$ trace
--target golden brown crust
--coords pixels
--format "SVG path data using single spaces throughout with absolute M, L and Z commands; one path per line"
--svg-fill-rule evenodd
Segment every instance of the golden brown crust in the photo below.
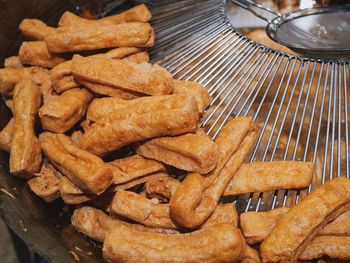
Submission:
M 200 230 L 185 234 L 175 235 L 171 235 L 160 233 L 154 233 L 132 229 L 131 227 L 121 226 L 113 228 L 106 236 L 103 248 L 103 255 L 105 259 L 115 262 L 174 262 L 174 258 L 178 262 L 239 262 L 243 248 L 243 242 L 238 229 L 230 224 L 221 224 L 214 227 Z
M 345 211 L 345 212 L 341 214 L 322 229 L 320 231 L 319 235 L 332 236 L 346 236 L 346 235 L 350 236 L 350 226 L 349 222 L 350 218 L 350 211 Z
M 55 67 L 57 65 L 66 61 L 67 60 L 63 57 L 48 51 L 45 41 L 30 41 L 28 42 L 22 42 L 22 46 L 21 44 L 18 55 L 20 60 L 22 64 L 27 65 L 39 66 L 49 68 Z
M 129 62 L 137 63 L 138 64 L 144 62 L 150 63 L 149 62 L 149 56 L 147 52 L 145 51 L 137 53 L 133 54 L 132 54 L 124 58 L 123 59 Z
M 196 172 L 201 174 L 205 174 L 211 171 L 216 167 L 218 160 L 218 151 L 217 146 L 206 133 L 199 129 L 195 134 L 190 133 L 172 137 L 164 137 L 156 138 L 137 144 L 136 152 L 144 157 L 157 160 L 177 168 L 187 171 Z
M 138 64 L 124 60 L 104 58 L 82 57 L 78 55 L 75 55 L 72 60 L 72 72 L 74 76 L 82 80 L 110 86 L 120 89 L 152 95 L 161 95 L 170 94 L 173 90 L 173 80 L 171 74 L 166 70 L 156 65 L 152 65 L 145 62 Z
M 45 36 L 50 33 L 54 31 L 54 28 L 52 27 L 47 26 L 43 21 L 36 19 L 23 19 L 19 26 L 19 28 L 24 36 L 32 40 L 44 40 Z
M 81 28 L 71 27 L 63 27 L 55 29 L 54 31 L 45 36 L 45 40 L 48 50 L 54 53 L 61 53 L 77 51 L 103 49 L 103 48 L 126 47 L 150 47 L 154 45 L 154 32 L 152 27 L 147 23 L 131 22 L 133 23 L 127 23 L 115 25 L 85 27 Z
M 123 23 L 130 22 L 148 22 L 152 16 L 150 12 L 147 7 L 143 3 L 119 14 L 114 15 L 95 20 L 91 20 L 80 17 L 68 11 L 63 14 L 58 24 L 61 27 L 66 27 L 68 26 L 75 27 L 103 26 Z
M 219 135 L 217 142 L 219 153 L 219 161 L 215 170 L 208 175 L 204 176 L 194 173 L 188 175 L 174 194 L 170 201 L 170 210 L 172 219 L 178 224 L 187 228 L 194 228 L 202 224 L 214 211 L 221 196 L 230 180 L 243 162 L 246 156 L 255 142 L 257 135 L 257 129 L 251 118 L 245 117 L 240 117 L 231 121 L 223 128 L 221 138 Z
M 25 79 L 17 84 L 14 90 L 13 100 L 14 106 L 14 130 L 12 138 L 10 156 L 10 173 L 23 178 L 29 178 L 33 176 L 33 174 L 39 171 L 42 159 L 40 145 L 38 139 L 35 135 L 34 129 L 35 119 L 41 103 L 41 96 L 39 87 L 34 82 L 29 79 Z
M 4 62 L 4 67 L 7 68 L 14 68 L 18 69 L 23 68 L 23 66 L 18 56 L 13 56 L 6 58 Z
M 47 158 L 65 175 L 75 184 L 84 191 L 95 194 L 100 194 L 108 188 L 112 182 L 112 174 L 109 168 L 101 159 L 94 155 L 81 149 L 71 141 L 69 137 L 63 134 L 56 134 L 45 132 L 39 136 L 41 146 Z
M 1 130 L 0 135 L 0 149 L 1 149 L 7 152 L 10 152 L 11 148 L 11 144 L 14 130 L 15 124 L 14 118 L 11 118 L 10 120 L 5 127 Z
M 312 180 L 313 172 L 313 164 L 310 162 L 288 161 L 277 161 L 273 162 L 255 162 L 247 164 L 243 164 L 236 173 L 228 185 L 224 193 L 224 196 L 234 195 L 238 195 L 253 192 L 262 192 L 285 189 L 299 189 L 308 187 Z
M 39 114 L 43 128 L 46 130 L 58 133 L 63 133 L 67 131 L 73 127 L 85 114 L 87 110 L 88 104 L 92 98 L 92 96 L 87 90 L 83 89 L 76 88 L 65 91 L 62 95 L 48 102 L 41 107 L 39 111 Z
M 350 180 L 345 178 L 336 178 L 320 186 L 311 192 L 308 196 L 295 206 L 285 215 L 280 219 L 269 235 L 261 245 L 260 252 L 264 262 L 296 262 L 304 249 L 309 245 L 312 240 L 320 231 L 324 226 L 350 207 Z
M 168 202 L 177 189 L 181 184 L 182 183 L 178 180 L 171 177 L 163 177 L 165 178 L 161 178 L 148 181 L 145 185 L 145 193 L 147 197 L 151 199 L 153 198 L 157 199 L 161 202 Z
M 83 148 L 98 155 L 102 155 L 120 148 L 131 143 L 140 141 L 156 137 L 169 135 L 171 136 L 183 134 L 189 132 L 193 132 L 197 130 L 197 126 L 198 114 L 197 105 L 193 97 L 190 98 L 178 95 L 172 95 L 175 96 L 179 96 L 178 99 L 177 108 L 168 110 L 148 112 L 143 114 L 126 113 L 123 119 L 116 119 L 113 113 L 104 118 L 100 119 L 90 126 L 85 133 L 81 143 Z

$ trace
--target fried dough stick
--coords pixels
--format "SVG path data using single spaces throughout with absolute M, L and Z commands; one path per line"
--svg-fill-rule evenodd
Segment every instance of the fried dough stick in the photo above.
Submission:
M 43 128 L 46 130 L 58 133 L 63 133 L 67 131 L 73 127 L 85 114 L 87 110 L 88 104 L 92 98 L 92 95 L 85 89 L 76 88 L 74 89 L 68 90 L 63 93 L 58 97 L 48 102 L 41 107 L 39 111 L 39 114 Z
M 178 224 L 187 228 L 194 228 L 200 225 L 212 214 L 216 207 L 219 199 L 224 191 L 227 185 L 244 160 L 246 156 L 255 142 L 257 135 L 257 129 L 251 118 L 247 117 L 239 117 L 229 122 L 222 130 L 216 141 L 219 151 L 219 160 L 216 169 L 208 175 L 204 176 L 194 173 L 188 175 L 174 194 L 170 201 L 170 214 L 173 220 Z
M 134 63 L 123 60 L 103 58 L 84 57 L 77 55 L 75 55 L 72 60 L 72 72 L 74 77 L 78 78 L 79 81 L 83 80 L 111 86 L 119 89 L 151 95 L 161 95 L 170 94 L 173 90 L 173 80 L 171 75 L 167 70 L 162 68 L 157 65 L 152 65 L 146 62 L 139 64 Z
M 83 150 L 71 141 L 69 137 L 63 134 L 54 134 L 49 132 L 45 132 L 40 134 L 39 138 L 41 146 L 47 158 L 65 175 L 75 184 L 80 188 L 89 193 L 92 193 L 97 195 L 102 193 L 109 187 L 112 182 L 112 174 L 108 166 L 98 157 L 90 153 Z
M 278 161 L 276 162 L 255 162 L 247 164 L 243 164 L 239 169 L 228 185 L 224 193 L 224 196 L 237 195 L 254 192 L 263 192 L 284 189 L 299 189 L 308 187 L 312 180 L 313 172 L 313 164 L 309 162 L 287 161 Z
M 106 236 L 103 247 L 103 257 L 108 260 L 115 262 L 174 262 L 174 258 L 178 262 L 239 262 L 242 256 L 244 248 L 244 240 L 242 239 L 238 228 L 230 224 L 221 224 L 210 228 L 202 229 L 189 233 L 177 235 L 173 235 L 136 230 L 131 227 L 123 226 L 114 227 Z
M 172 229 L 181 229 L 172 222 L 169 213 L 169 204 L 155 204 L 153 201 L 133 192 L 121 190 L 118 190 L 111 203 L 111 213 L 115 215 L 130 219 L 147 226 L 152 227 Z M 208 219 L 200 228 L 208 228 L 223 223 L 228 223 L 237 226 L 238 222 L 238 218 L 235 206 L 234 204 L 227 204 L 223 205 L 219 205 Z
M 263 262 L 296 262 L 302 253 L 324 226 L 342 213 L 350 208 L 350 179 L 340 177 L 335 179 L 328 181 L 311 192 L 308 196 L 295 206 L 285 215 L 281 218 L 268 236 L 261 245 L 260 250 Z
M 167 203 L 180 185 L 182 185 L 180 181 L 171 177 L 164 177 L 166 178 L 155 179 L 148 181 L 145 185 L 145 193 L 147 197 L 151 199 L 153 198 L 157 199 L 161 202 L 165 202 Z
M 81 144 L 84 149 L 101 156 L 107 153 L 118 149 L 128 144 L 160 136 L 173 136 L 183 134 L 189 132 L 193 132 L 197 131 L 198 111 L 197 104 L 194 98 L 180 95 L 173 95 L 177 101 L 173 109 L 165 110 L 158 110 L 141 114 L 136 114 L 132 111 L 128 111 L 122 116 L 118 115 L 119 111 L 104 118 L 100 119 L 90 126 L 85 133 L 82 139 Z M 117 116 L 124 117 L 118 119 Z
M 9 165 L 10 163 L 10 173 L 23 178 L 29 178 L 33 176 L 33 174 L 39 171 L 42 158 L 40 146 L 38 139 L 35 135 L 34 128 L 35 118 L 41 103 L 41 96 L 39 87 L 34 82 L 29 79 L 25 79 L 17 84 L 14 90 L 14 94 L 13 99 L 14 109 L 13 113 L 14 117 L 14 128 L 11 145 L 10 158 Z
M 56 66 L 50 71 L 50 75 L 53 86 L 56 92 L 60 93 L 68 89 L 74 88 L 80 85 L 74 78 L 72 74 L 72 61 L 70 60 Z M 134 47 L 123 47 L 121 48 L 116 48 L 109 51 L 105 53 L 94 55 L 91 57 L 104 57 L 112 59 L 121 59 L 123 58 L 128 59 L 131 55 L 140 53 L 144 54 L 145 53 L 147 54 L 142 61 L 149 62 L 149 58 L 147 52 L 143 52 L 142 49 Z
M 15 125 L 14 117 L 13 119 L 12 117 L 5 127 L 1 130 L 0 135 L 0 149 L 1 149 L 7 152 L 10 152 L 11 148 L 12 139 Z
M 95 20 L 91 20 L 80 17 L 68 11 L 63 14 L 58 24 L 61 27 L 81 27 L 100 26 L 117 24 L 129 22 L 146 22 L 150 20 L 152 16 L 150 12 L 147 7 L 143 3 L 119 14 L 114 15 L 99 19 Z
M 45 36 L 54 31 L 54 28 L 52 27 L 47 26 L 43 21 L 36 19 L 23 19 L 19 26 L 19 28 L 24 36 L 32 40 L 44 40 Z
M 218 151 L 217 146 L 205 132 L 199 129 L 195 134 L 189 133 L 188 134 L 171 137 L 164 137 L 156 138 L 137 144 L 136 149 L 137 153 L 147 158 L 153 159 L 183 170 L 205 174 L 215 169 L 218 161 Z
M 142 23 L 134 22 L 132 23 L 127 23 L 115 25 L 99 26 L 92 26 L 80 28 L 70 27 L 64 27 L 55 29 L 54 31 L 46 35 L 45 40 L 48 50 L 54 53 L 62 53 L 78 51 L 102 49 L 104 48 L 127 47 L 152 47 L 154 44 L 155 35 L 152 27 L 147 23 Z
M 30 41 L 28 42 L 24 41 L 20 47 L 18 55 L 21 63 L 25 65 L 29 65 L 38 66 L 46 68 L 52 68 L 61 63 L 65 62 L 67 60 L 63 57 L 48 51 L 45 41 Z
M 7 68 L 14 68 L 18 69 L 23 68 L 23 66 L 18 56 L 13 56 L 6 58 L 4 62 L 4 67 Z

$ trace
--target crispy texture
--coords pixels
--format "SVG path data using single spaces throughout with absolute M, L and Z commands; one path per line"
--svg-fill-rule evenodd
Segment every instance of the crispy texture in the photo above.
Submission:
M 40 145 L 34 131 L 35 118 L 41 103 L 41 96 L 39 87 L 32 81 L 28 79 L 26 79 L 17 84 L 14 91 L 13 101 L 14 105 L 14 130 L 12 138 L 10 156 L 10 173 L 23 178 L 29 178 L 33 176 L 33 174 L 39 171 L 42 159 Z
M 88 104 L 92 98 L 92 95 L 85 89 L 76 88 L 74 89 L 68 90 L 63 93 L 58 97 L 50 101 L 42 106 L 39 111 L 39 114 L 43 128 L 46 130 L 58 133 L 63 133 L 67 131 L 73 127 L 85 114 L 87 110 Z
M 187 97 L 179 95 L 172 95 L 178 97 L 177 107 L 172 109 L 149 112 L 142 114 L 126 113 L 123 119 L 117 119 L 113 113 L 104 118 L 100 119 L 90 126 L 85 133 L 81 143 L 83 148 L 98 155 L 102 155 L 120 148 L 131 143 L 161 136 L 173 136 L 196 131 L 197 129 L 198 113 L 196 101 L 193 97 Z
M 46 44 L 49 51 L 55 53 L 61 53 L 88 50 L 93 50 L 106 48 L 125 47 L 152 47 L 154 44 L 154 39 L 155 37 L 153 28 L 147 23 L 132 22 L 134 23 L 127 23 L 115 25 L 85 27 L 81 28 L 71 27 L 64 27 L 56 29 L 45 37 Z
M 71 219 L 73 226 L 79 231 L 93 239 L 98 241 L 103 242 L 108 231 L 109 231 L 115 227 L 121 225 L 128 226 L 135 229 L 142 231 L 156 232 L 160 233 L 175 234 L 179 231 L 168 229 L 152 228 L 137 224 L 132 224 L 109 216 L 100 210 L 89 206 L 79 208 L 75 209 Z
M 259 243 L 266 239 L 266 238 L 274 227 L 280 218 L 288 212 L 291 209 L 286 207 L 281 207 L 265 212 L 248 212 L 240 214 L 240 226 L 243 234 L 248 244 L 252 244 Z
M 201 229 L 213 227 L 213 226 L 224 223 L 229 223 L 234 226 L 238 227 L 238 216 L 235 204 L 233 203 L 230 203 L 226 204 L 218 204 L 214 212 L 200 227 Z
M 10 152 L 11 148 L 12 140 L 15 124 L 14 118 L 11 118 L 10 120 L 5 127 L 1 130 L 0 135 L 0 149 L 1 149 L 7 152 Z
M 143 3 L 119 14 L 114 15 L 99 19 L 95 20 L 91 20 L 80 17 L 68 11 L 63 14 L 58 24 L 61 27 L 68 27 L 66 26 L 75 27 L 103 26 L 123 23 L 130 22 L 146 22 L 150 20 L 152 16 L 150 12 L 147 7 Z
M 217 165 L 219 153 L 216 145 L 206 133 L 199 129 L 195 134 L 190 133 L 173 137 L 164 137 L 156 138 L 137 144 L 136 152 L 144 157 L 157 160 L 180 169 L 198 173 L 205 174 L 213 170 Z
M 221 196 L 230 180 L 243 162 L 246 156 L 255 142 L 257 135 L 257 129 L 251 118 L 245 117 L 240 117 L 231 121 L 223 128 L 221 138 L 218 137 L 219 161 L 216 169 L 207 176 L 202 176 L 196 173 L 192 173 L 187 176 L 170 200 L 170 214 L 173 220 L 178 224 L 187 228 L 194 228 L 202 224 L 214 211 Z
M 253 192 L 262 192 L 285 189 L 299 189 L 308 187 L 312 180 L 313 172 L 313 164 L 310 162 L 286 161 L 278 161 L 274 162 L 255 162 L 247 164 L 243 164 L 239 169 L 228 185 L 224 193 L 224 196 L 234 195 L 238 195 Z
M 67 60 L 63 57 L 48 51 L 45 41 L 34 41 L 26 42 L 27 41 L 23 42 L 19 50 L 18 56 L 22 64 L 28 65 L 39 66 L 49 68 L 55 67 L 57 65 L 66 61 Z
M 346 260 L 350 260 L 350 237 L 346 236 L 320 236 L 312 240 L 311 244 L 307 246 L 305 250 L 301 253 L 300 260 L 309 260 L 319 258 L 325 255 L 331 258 Z
M 72 72 L 74 76 L 79 78 L 79 80 L 85 80 L 90 82 L 94 82 L 98 84 L 108 85 L 115 88 L 152 95 L 161 95 L 170 94 L 173 90 L 173 80 L 171 75 L 167 70 L 162 68 L 157 65 L 152 65 L 145 62 L 138 64 L 124 60 L 116 59 L 102 58 L 84 57 L 77 55 L 75 55 L 72 60 Z
M 123 59 L 129 62 L 137 63 L 138 64 L 144 62 L 149 62 L 149 56 L 147 52 L 145 51 L 143 51 L 138 53 L 132 54 L 124 58 Z
M 171 177 L 164 177 L 164 178 L 149 180 L 145 185 L 145 192 L 148 198 L 153 199 L 151 198 L 155 198 L 157 199 L 161 202 L 168 202 L 177 189 L 181 184 L 182 183 L 178 180 Z
M 200 115 L 203 115 L 204 111 L 209 105 L 211 103 L 212 99 L 208 92 L 206 88 L 205 88 L 200 84 L 196 82 L 190 81 L 178 80 L 174 80 L 174 89 L 173 93 L 176 94 L 188 94 L 189 96 L 193 96 L 195 97 L 198 104 L 199 111 Z
M 296 262 L 301 254 L 323 227 L 343 212 L 349 209 L 350 205 L 350 179 L 340 178 L 336 178 L 325 183 L 314 190 L 280 219 L 267 238 L 263 242 L 260 249 L 261 255 L 264 262 Z
M 341 214 L 322 229 L 320 231 L 319 235 L 334 236 L 332 235 L 339 236 L 346 236 L 344 235 L 350 236 L 350 226 L 349 222 L 350 218 L 350 211 L 345 211 L 345 212 Z
M 71 68 L 72 66 L 72 61 L 70 60 L 57 65 L 50 72 L 50 76 L 52 83 L 53 87 L 58 94 L 68 89 L 74 88 L 79 86 L 79 84 L 73 77 Z M 100 54 L 92 55 L 92 57 L 106 57 L 112 59 L 120 59 L 127 56 L 137 53 L 143 53 L 141 48 L 131 47 L 123 47 L 121 48 L 116 48 L 109 51 L 105 53 Z
M 19 26 L 19 28 L 24 36 L 32 40 L 44 40 L 45 36 L 50 33 L 54 31 L 54 28 L 52 27 L 47 26 L 43 21 L 36 19 L 23 19 Z
M 185 234 L 177 235 L 171 235 L 160 233 L 154 233 L 138 230 L 125 226 L 114 227 L 106 236 L 103 247 L 103 255 L 105 259 L 115 262 L 174 262 L 174 258 L 178 262 L 237 262 L 241 259 L 244 243 L 238 229 L 230 224 L 221 224 L 214 227 L 200 230 Z
M 18 56 L 12 56 L 7 58 L 6 58 L 4 62 L 4 67 L 7 68 L 15 68 L 20 69 L 18 68 L 23 68 L 23 66 Z
M 35 173 L 35 177 L 34 177 L 28 181 L 28 185 L 33 192 L 40 197 L 47 203 L 51 202 L 57 199 L 60 195 L 59 184 L 62 177 L 62 174 L 57 170 L 45 159 L 44 159 L 43 163 L 39 172 L 40 173 Z
M 39 137 L 41 146 L 47 158 L 65 175 L 75 184 L 84 191 L 95 194 L 100 194 L 108 188 L 112 182 L 112 174 L 109 168 L 101 159 L 94 155 L 81 149 L 71 141 L 69 137 L 63 134 L 53 134 L 48 132 L 44 132 Z

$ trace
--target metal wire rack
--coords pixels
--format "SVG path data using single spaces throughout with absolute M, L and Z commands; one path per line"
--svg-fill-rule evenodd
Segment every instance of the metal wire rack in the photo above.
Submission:
M 193 0 L 185 0 L 174 3 L 154 2 L 150 6 L 153 16 L 151 23 L 155 30 L 157 37 L 156 44 L 150 51 L 152 63 L 157 63 L 168 70 L 177 79 L 197 81 L 206 87 L 213 99 L 202 120 L 202 128 L 215 139 L 223 126 L 229 119 L 239 116 L 252 116 L 260 131 L 258 139 L 248 161 L 258 160 L 263 161 L 290 160 L 311 161 L 316 165 L 312 183 L 306 191 L 288 190 L 250 194 L 229 198 L 223 198 L 223 201 L 235 201 L 239 212 L 252 210 L 263 211 L 282 206 L 292 206 L 309 193 L 313 188 L 329 179 L 340 176 L 350 177 L 349 142 L 349 119 L 348 92 L 350 68 L 350 61 L 311 59 L 274 50 L 253 41 L 238 32 L 229 22 L 226 15 L 226 1 L 218 0 L 197 1 Z

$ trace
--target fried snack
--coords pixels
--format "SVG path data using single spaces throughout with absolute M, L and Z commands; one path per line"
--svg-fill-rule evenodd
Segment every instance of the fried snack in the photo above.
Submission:
M 44 160 L 39 173 L 35 173 L 35 177 L 31 178 L 28 182 L 30 189 L 37 195 L 43 199 L 47 203 L 51 202 L 57 199 L 60 195 L 59 183 L 63 175 L 57 170 L 45 159 Z
M 296 262 L 302 253 L 324 226 L 342 213 L 350 208 L 350 179 L 342 178 L 341 177 L 328 181 L 314 190 L 280 219 L 267 238 L 262 243 L 260 249 L 261 255 L 264 262 Z
M 35 135 L 34 128 L 35 118 L 41 103 L 41 96 L 39 87 L 32 81 L 28 79 L 25 79 L 17 84 L 15 88 L 13 97 L 14 109 L 13 113 L 14 117 L 14 128 L 11 145 L 10 158 L 9 162 L 10 166 L 10 173 L 23 178 L 29 178 L 33 176 L 33 174 L 39 171 L 42 158 L 40 146 L 38 139 Z
M 63 57 L 48 51 L 45 41 L 32 41 L 28 42 L 22 42 L 22 44 L 19 50 L 19 54 L 18 55 L 20 60 L 22 64 L 28 65 L 39 66 L 49 68 L 55 67 L 57 65 L 66 61 L 67 60 Z
M 23 66 L 18 56 L 11 56 L 13 57 L 6 58 L 4 62 L 4 67 L 7 68 L 15 68 L 19 69 L 24 67 Z
M 47 26 L 43 21 L 36 19 L 23 19 L 19 26 L 19 28 L 24 36 L 32 40 L 44 40 L 45 36 L 54 31 L 54 28 L 52 27 Z
M 157 199 L 161 202 L 168 202 L 177 189 L 181 184 L 182 183 L 178 180 L 171 177 L 164 177 L 164 178 L 149 180 L 145 185 L 145 193 L 147 197 L 151 199 L 153 198 Z
M 302 260 L 310 260 L 314 259 L 319 258 L 325 255 L 331 258 L 339 259 L 344 260 L 350 260 L 350 236 L 319 236 L 314 238 L 309 246 L 307 246 L 305 250 L 301 253 L 300 258 Z
M 125 47 L 152 47 L 154 44 L 155 35 L 152 27 L 147 23 L 132 22 L 134 23 L 127 23 L 115 25 L 84 27 L 85 28 L 68 27 L 64 27 L 56 29 L 45 37 L 46 44 L 49 51 L 55 53 L 61 53 L 88 50 L 93 50 L 106 48 Z
M 113 175 L 113 184 L 117 185 L 128 182 L 147 175 L 152 174 L 159 172 L 166 172 L 166 168 L 165 165 L 157 161 L 146 159 L 141 156 L 136 154 L 132 156 L 120 159 L 106 163 L 108 164 Z
M 252 244 L 259 243 L 266 239 L 266 238 L 274 227 L 280 218 L 288 212 L 291 209 L 286 207 L 281 207 L 265 212 L 248 212 L 240 214 L 240 226 L 243 234 L 248 244 Z
M 247 164 L 243 164 L 239 169 L 228 185 L 224 193 L 224 196 L 237 195 L 253 192 L 262 192 L 285 189 L 299 189 L 308 187 L 312 180 L 313 172 L 313 164 L 310 162 L 286 161 L 277 161 L 275 162 L 255 162 Z
M 322 229 L 320 231 L 319 235 L 331 236 L 335 235 L 336 236 L 350 236 L 350 227 L 349 223 L 350 217 L 350 211 L 345 211 L 345 212 L 341 214 L 331 222 L 328 224 Z
M 50 101 L 42 106 L 39 111 L 39 114 L 43 128 L 46 130 L 58 133 L 63 133 L 67 131 L 73 127 L 85 114 L 87 110 L 88 104 L 92 98 L 92 95 L 85 89 L 76 88 L 74 89 L 68 90 L 63 93 L 58 97 Z
M 149 56 L 147 52 L 146 51 L 140 52 L 139 53 L 131 54 L 123 59 L 129 62 L 137 63 L 138 64 L 143 62 L 147 62 L 148 64 L 149 60 Z
M 170 201 L 170 213 L 172 219 L 178 224 L 187 228 L 194 228 L 202 224 L 214 211 L 217 205 L 218 201 L 225 189 L 227 185 L 244 160 L 246 156 L 255 142 L 257 135 L 257 129 L 251 118 L 247 117 L 239 117 L 229 122 L 222 130 L 216 141 L 219 151 L 219 160 L 216 169 L 208 175 L 204 176 L 194 173 L 188 175 L 174 194 Z
M 200 84 L 196 82 L 190 81 L 178 80 L 174 80 L 174 89 L 173 93 L 176 94 L 188 94 L 189 96 L 193 96 L 195 97 L 198 104 L 199 112 L 201 116 L 203 115 L 204 111 L 209 105 L 211 103 L 212 99 L 207 90 Z
M 73 77 L 71 68 L 72 66 L 72 62 L 73 61 L 69 60 L 58 65 L 53 68 L 50 73 L 51 80 L 54 88 L 56 92 L 60 93 L 68 89 L 74 88 L 79 86 L 79 84 Z M 112 59 L 120 59 L 136 53 L 143 53 L 141 48 L 131 47 L 123 47 L 121 48 L 116 48 L 109 51 L 105 53 L 93 55 L 92 57 L 96 57 L 98 58 L 104 57 Z M 147 62 L 149 61 L 144 60 Z
M 205 132 L 199 129 L 195 134 L 190 133 L 173 137 L 164 137 L 156 138 L 137 144 L 136 149 L 137 153 L 144 157 L 157 160 L 182 170 L 205 174 L 213 170 L 217 166 L 219 152 L 218 151 L 217 146 Z
M 83 136 L 83 132 L 80 130 L 77 130 L 73 131 L 70 137 L 73 142 L 80 147 L 81 143 L 80 142 Z
M 63 134 L 56 134 L 45 132 L 39 135 L 39 139 L 41 146 L 47 158 L 65 175 L 77 186 L 86 192 L 98 195 L 105 191 L 109 187 L 112 182 L 112 174 L 108 166 L 98 157 L 90 153 L 83 150 L 71 141 L 69 137 Z
M 85 80 L 99 84 L 108 85 L 119 89 L 152 95 L 161 95 L 170 94 L 173 90 L 173 80 L 171 74 L 165 69 L 157 65 L 152 65 L 146 62 L 138 64 L 124 60 L 103 58 L 83 57 L 78 55 L 74 55 L 72 61 L 72 70 L 73 76 L 79 78 L 79 80 Z
M 83 137 L 81 143 L 83 148 L 100 156 L 120 148 L 131 143 L 161 136 L 173 136 L 196 131 L 197 127 L 198 115 L 197 104 L 194 98 L 178 95 L 174 95 L 178 99 L 173 109 L 148 112 L 141 114 L 136 114 L 132 112 L 126 112 L 122 119 L 115 118 L 119 113 L 109 115 L 97 121 L 88 128 Z
M 178 262 L 238 262 L 242 256 L 242 252 L 244 247 L 244 242 L 242 239 L 238 228 L 230 224 L 221 224 L 211 228 L 201 229 L 187 234 L 173 235 L 159 233 L 155 233 L 137 230 L 126 226 L 116 226 L 108 232 L 104 241 L 103 250 L 103 257 L 107 260 L 115 262 L 174 262 L 174 258 Z
M 73 226 L 79 231 L 93 239 L 98 241 L 103 242 L 108 231 L 120 225 L 128 226 L 135 229 L 142 231 L 156 232 L 160 233 L 173 234 L 177 234 L 178 231 L 170 229 L 152 228 L 137 224 L 132 224 L 109 216 L 102 211 L 92 207 L 86 206 L 79 208 L 75 209 L 71 219 Z
M 12 140 L 15 124 L 14 118 L 11 118 L 10 120 L 5 127 L 1 130 L 0 135 L 0 149 L 1 149 L 7 152 L 10 152 L 11 148 Z
M 218 204 L 214 212 L 200 227 L 201 229 L 213 227 L 213 226 L 224 223 L 229 223 L 237 227 L 238 225 L 238 216 L 235 204 L 233 203 L 230 203 L 226 204 Z
M 85 19 L 74 14 L 68 11 L 63 14 L 58 24 L 61 27 L 80 27 L 101 26 L 110 25 L 123 23 L 130 22 L 146 22 L 150 20 L 152 16 L 150 12 L 147 7 L 143 3 L 119 14 L 114 15 L 99 19 L 95 20 L 91 20 Z

